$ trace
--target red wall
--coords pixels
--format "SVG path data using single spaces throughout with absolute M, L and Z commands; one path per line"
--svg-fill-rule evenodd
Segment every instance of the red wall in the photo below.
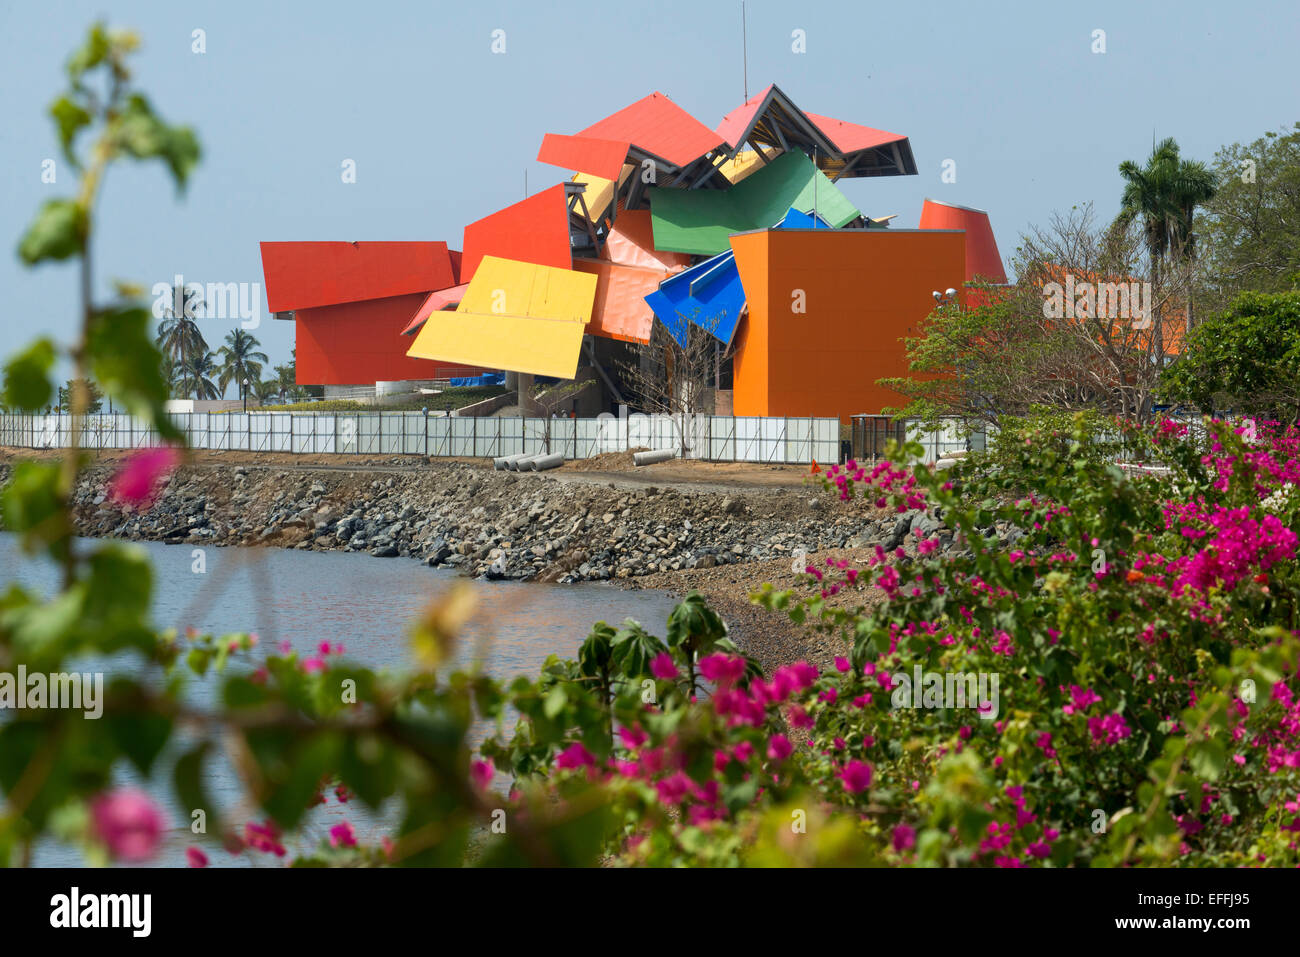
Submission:
M 485 370 L 470 366 L 408 357 L 405 353 L 412 340 L 401 333 L 426 297 L 426 292 L 365 301 L 297 310 L 296 315 L 296 358 L 297 380 L 300 384 L 321 385 L 370 385 L 377 381 L 416 380 L 476 375 Z

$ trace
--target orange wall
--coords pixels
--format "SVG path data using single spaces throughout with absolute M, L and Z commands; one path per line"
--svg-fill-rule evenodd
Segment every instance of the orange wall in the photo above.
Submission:
M 901 337 L 917 335 L 921 321 L 934 309 L 933 290 L 961 289 L 965 273 L 965 238 L 961 231 L 884 229 L 880 230 L 769 230 L 737 234 L 730 239 L 749 304 L 749 317 L 738 340 L 734 369 L 735 415 L 836 416 L 845 421 L 854 413 L 877 413 L 884 407 L 905 405 L 905 397 L 874 385 L 878 378 L 908 374 Z M 798 314 L 791 309 L 797 288 L 805 293 L 806 312 Z
M 314 385 L 368 385 L 378 381 L 416 380 L 477 375 L 482 371 L 474 367 L 409 357 L 405 354 L 412 340 L 400 334 L 429 293 L 421 293 L 299 310 L 296 314 L 296 366 L 298 383 Z

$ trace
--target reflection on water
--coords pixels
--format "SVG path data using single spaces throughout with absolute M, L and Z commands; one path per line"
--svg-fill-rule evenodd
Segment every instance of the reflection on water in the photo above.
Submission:
M 412 663 L 406 630 L 425 602 L 459 576 L 403 559 L 378 559 L 359 554 L 247 548 L 206 548 L 200 557 L 192 545 L 139 544 L 151 557 L 155 573 L 154 620 L 157 627 L 217 632 L 258 631 L 265 652 L 287 640 L 299 654 L 312 652 L 322 640 L 344 643 L 345 658 L 372 668 L 405 669 Z M 572 658 L 594 622 L 603 619 L 617 625 L 630 616 L 660 635 L 674 599 L 662 592 L 623 591 L 601 584 L 557 585 L 479 582 L 479 610 L 464 632 L 454 660 L 460 667 L 479 659 L 487 673 L 500 678 L 534 674 L 551 653 Z M 161 757 L 150 781 L 140 781 L 133 771 L 122 773 L 122 783 L 145 786 L 166 808 L 173 830 L 160 864 L 183 865 L 185 846 L 196 842 L 189 832 L 190 813 L 175 806 L 170 793 L 171 765 L 184 746 L 179 743 L 174 752 Z M 369 815 L 354 802 L 340 806 L 331 793 L 327 804 L 312 811 L 301 848 L 287 845 L 290 853 L 314 847 L 334 823 L 347 818 L 361 834 L 395 823 L 391 814 Z M 57 579 L 52 564 L 22 556 L 13 535 L 0 533 L 0 586 L 13 581 L 43 591 L 55 587 Z M 241 789 L 229 766 L 213 765 L 207 784 L 213 799 L 229 812 Z M 36 848 L 36 865 L 78 865 L 79 852 L 49 841 Z M 212 864 L 245 865 L 275 860 L 247 853 L 235 859 L 205 842 Z M 190 696 L 197 705 L 212 704 L 212 682 L 196 683 Z M 78 662 L 80 670 L 112 669 L 112 662 Z

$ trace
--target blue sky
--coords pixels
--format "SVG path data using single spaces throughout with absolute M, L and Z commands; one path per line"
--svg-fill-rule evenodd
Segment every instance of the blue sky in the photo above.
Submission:
M 94 18 L 139 30 L 145 46 L 136 59 L 137 81 L 166 119 L 196 127 L 205 152 L 186 195 L 178 200 L 161 166 L 120 164 L 110 172 L 100 203 L 94 245 L 97 289 L 106 295 L 114 277 L 151 286 L 181 273 L 190 282 L 262 282 L 259 240 L 444 240 L 459 248 L 463 225 L 523 197 L 561 180 L 565 173 L 533 160 L 545 132 L 571 133 L 657 89 L 711 127 L 743 100 L 739 0 L 657 0 L 653 3 L 483 2 L 84 2 L 46 0 L 0 7 L 0 344 L 4 357 L 41 331 L 68 340 L 76 322 L 75 275 L 70 265 L 23 268 L 12 251 L 40 202 L 75 190 L 74 174 L 63 165 L 46 108 L 63 87 L 63 64 Z M 1300 119 L 1295 72 L 1300 23 L 1292 2 L 903 3 L 750 0 L 747 6 L 749 92 L 775 81 L 803 109 L 909 135 L 920 175 L 848 181 L 844 191 L 868 215 L 898 214 L 895 226 L 915 227 L 925 196 L 987 209 L 1005 259 L 1028 226 L 1089 200 L 1108 218 L 1118 207 L 1120 161 L 1146 158 L 1154 137 L 1175 136 L 1186 156 L 1209 161 L 1217 149 Z M 293 325 L 265 317 L 256 334 L 275 363 L 288 360 Z M 201 320 L 214 348 L 238 321 Z M 58 160 L 56 184 L 41 183 L 42 161 Z M 492 31 L 505 30 L 506 54 L 491 53 Z M 191 52 L 193 30 L 206 31 L 206 54 Z M 357 182 L 342 183 L 343 160 L 356 161 Z M 945 159 L 956 161 L 956 183 L 940 182 Z M 1092 53 L 1093 30 L 1105 30 L 1106 53 Z M 805 31 L 807 53 L 791 51 L 795 29 Z

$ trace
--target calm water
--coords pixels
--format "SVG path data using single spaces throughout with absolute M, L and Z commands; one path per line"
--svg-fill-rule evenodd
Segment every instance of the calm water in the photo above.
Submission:
M 155 573 L 154 623 L 159 628 L 192 626 L 210 632 L 257 631 L 265 652 L 288 640 L 300 655 L 314 650 L 321 640 L 344 643 L 345 658 L 372 668 L 406 669 L 411 663 L 406 633 L 410 622 L 433 595 L 459 577 L 449 570 L 431 569 L 404 558 L 378 559 L 367 555 L 246 548 L 205 548 L 206 570 L 194 572 L 193 546 L 138 543 L 151 557 Z M 457 653 L 458 665 L 481 660 L 487 672 L 499 678 L 534 674 L 550 653 L 572 658 L 594 622 L 603 619 L 614 625 L 631 616 L 661 636 L 674 599 L 662 592 L 620 590 L 601 584 L 554 585 L 474 582 L 481 595 L 477 615 L 468 625 Z M 183 865 L 185 847 L 196 842 L 189 831 L 189 810 L 176 807 L 170 793 L 171 764 L 183 748 L 161 756 L 150 781 L 141 781 L 132 769 L 123 771 L 120 783 L 142 786 L 154 794 L 167 811 L 172 830 L 159 864 Z M 287 844 L 289 851 L 312 848 L 337 820 L 350 820 L 361 834 L 394 822 L 392 813 L 367 814 L 355 800 L 341 806 L 330 793 L 328 803 L 312 812 L 299 847 Z M 50 590 L 57 580 L 52 565 L 22 555 L 12 535 L 0 533 L 0 587 L 14 581 L 32 589 Z M 209 793 L 229 816 L 241 791 L 231 768 L 214 764 L 208 782 Z M 76 849 L 47 841 L 34 854 L 36 865 L 79 865 L 82 858 Z M 234 859 L 210 843 L 200 843 L 214 864 L 278 863 L 274 858 L 246 853 Z M 210 704 L 212 681 L 194 684 L 191 694 L 195 703 Z M 85 661 L 68 670 L 105 670 L 111 676 L 114 662 Z

